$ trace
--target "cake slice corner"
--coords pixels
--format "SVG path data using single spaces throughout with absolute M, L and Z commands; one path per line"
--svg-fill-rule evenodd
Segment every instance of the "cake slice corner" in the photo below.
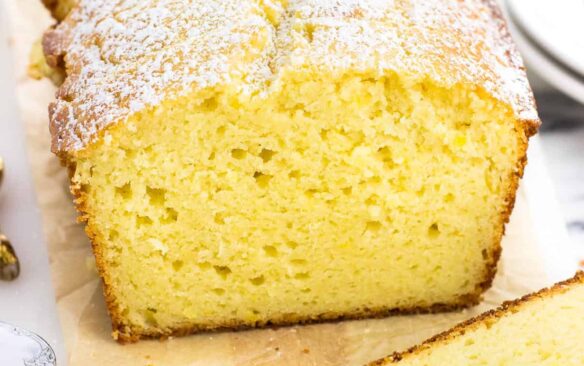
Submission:
M 512 301 L 505 302 L 499 307 L 461 323 L 403 352 L 397 352 L 390 356 L 370 363 L 369 366 L 402 365 L 450 365 L 454 366 L 461 365 L 584 365 L 584 348 L 581 341 L 584 336 L 584 271 L 579 271 L 574 277 Z

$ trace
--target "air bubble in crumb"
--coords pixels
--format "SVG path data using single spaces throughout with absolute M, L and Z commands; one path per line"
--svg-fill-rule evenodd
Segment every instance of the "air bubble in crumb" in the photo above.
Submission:
M 255 172 L 253 176 L 257 183 L 259 187 L 264 188 L 266 188 L 272 178 L 272 176 L 270 175 L 264 174 L 260 172 Z
M 229 267 L 225 266 L 214 266 L 214 268 L 216 272 L 222 279 L 226 279 L 228 275 L 230 275 L 232 271 L 231 270 Z
M 440 235 L 440 231 L 437 223 L 434 223 L 429 227 L 428 232 L 428 236 L 431 238 L 435 238 L 439 236 Z
M 263 284 L 265 282 L 265 278 L 262 274 L 261 276 L 255 277 L 251 279 L 250 278 L 250 282 L 254 285 L 258 286 Z
M 231 155 L 234 159 L 241 160 L 245 158 L 248 152 L 242 149 L 234 149 L 232 150 L 231 151 Z
M 278 251 L 276 247 L 274 246 L 268 245 L 263 248 L 266 255 L 270 257 L 277 257 L 278 255 Z
M 264 163 L 265 163 L 269 162 L 276 153 L 274 151 L 267 149 L 263 149 L 260 153 L 259 155 L 262 159 Z

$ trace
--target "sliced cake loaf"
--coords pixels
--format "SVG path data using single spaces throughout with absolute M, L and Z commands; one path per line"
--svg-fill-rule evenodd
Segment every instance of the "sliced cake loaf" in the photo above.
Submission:
M 43 39 L 47 59 L 52 66 L 64 66 L 68 76 L 50 107 L 52 147 L 71 171 L 71 188 L 91 239 L 117 340 L 126 341 L 219 328 L 235 328 L 459 308 L 476 302 L 491 282 L 500 251 L 499 245 L 524 165 L 528 137 L 535 132 L 539 123 L 523 67 L 498 10 L 492 1 L 341 1 L 319 0 L 268 1 L 236 0 L 83 0 Z
M 500 307 L 461 324 L 403 353 L 398 353 L 385 359 L 374 362 L 369 366 L 377 366 L 395 364 L 406 366 L 471 365 L 496 366 L 543 365 L 579 366 L 584 364 L 584 272 L 579 272 L 574 278 L 512 302 L 505 303 Z

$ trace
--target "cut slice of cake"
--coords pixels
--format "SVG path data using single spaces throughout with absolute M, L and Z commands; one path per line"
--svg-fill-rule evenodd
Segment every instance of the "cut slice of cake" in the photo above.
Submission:
M 403 353 L 397 353 L 387 358 L 374 362 L 369 366 L 379 366 L 392 364 L 417 366 L 460 365 L 468 366 L 477 365 L 489 366 L 548 365 L 577 366 L 584 365 L 584 272 L 579 272 L 574 278 L 514 301 L 505 303 L 500 307 L 461 324 Z
M 126 341 L 221 328 L 236 328 L 460 308 L 476 303 L 493 278 L 505 224 L 508 219 L 524 164 L 528 138 L 540 125 L 523 67 L 499 12 L 493 1 L 340 1 L 318 0 L 267 1 L 237 0 L 82 0 L 44 39 L 44 49 L 51 66 L 65 65 L 67 77 L 50 108 L 52 147 L 71 171 L 71 188 L 92 242 L 117 340 Z

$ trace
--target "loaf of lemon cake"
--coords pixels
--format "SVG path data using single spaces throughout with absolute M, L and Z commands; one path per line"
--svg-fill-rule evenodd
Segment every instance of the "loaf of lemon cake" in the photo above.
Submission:
M 260 0 L 80 0 L 60 24 L 46 33 L 43 46 L 50 66 L 64 66 L 67 76 L 49 110 L 53 150 L 70 169 L 72 193 L 92 243 L 116 337 L 120 342 L 224 328 L 230 329 L 458 308 L 476 303 L 493 278 L 505 224 L 512 209 L 517 185 L 523 170 L 528 137 L 536 132 L 539 122 L 523 67 L 494 1 Z
M 461 324 L 403 353 L 397 353 L 385 359 L 374 362 L 369 366 L 378 366 L 394 364 L 402 365 L 431 366 L 437 365 L 466 366 L 479 365 L 490 366 L 546 365 L 579 366 L 584 365 L 584 347 L 582 346 L 584 334 L 584 272 L 579 272 L 574 278 L 514 301 L 505 303 L 500 307 Z

